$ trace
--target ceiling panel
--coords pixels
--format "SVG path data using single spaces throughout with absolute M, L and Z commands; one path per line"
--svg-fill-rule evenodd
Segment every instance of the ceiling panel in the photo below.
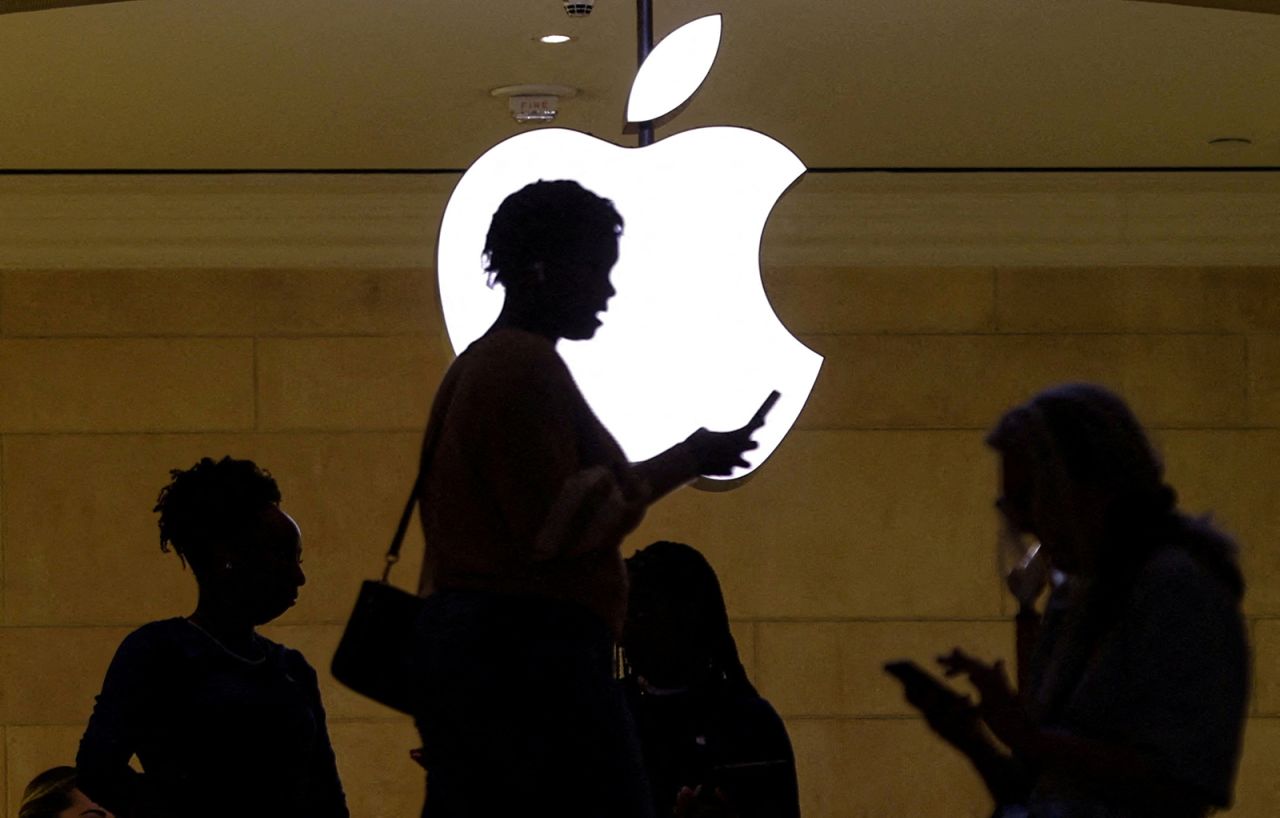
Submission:
M 622 112 L 635 67 L 634 2 L 601 0 L 588 18 L 569 20 L 556 0 L 271 0 L 140 0 L 0 16 L 0 168 L 453 168 L 465 166 L 489 145 L 521 130 L 489 89 L 528 81 L 581 87 L 582 94 L 564 102 L 559 123 L 626 144 Z M 951 4 L 928 0 L 804 0 L 800 2 L 655 0 L 658 35 L 704 13 L 723 12 L 725 32 L 719 59 L 697 97 L 662 133 L 709 124 L 736 124 L 763 130 L 790 145 L 810 167 L 952 167 L 1280 165 L 1280 16 L 1126 0 L 976 0 Z M 545 46 L 533 37 L 555 30 L 579 37 L 565 46 Z M 1253 144 L 1209 142 L 1220 137 L 1248 138 Z

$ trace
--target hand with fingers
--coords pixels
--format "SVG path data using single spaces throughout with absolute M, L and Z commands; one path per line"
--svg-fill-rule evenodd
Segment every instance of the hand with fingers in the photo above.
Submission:
M 957 697 L 953 700 L 942 703 L 934 702 L 924 706 L 908 697 L 908 701 L 919 709 L 930 729 L 950 744 L 963 750 L 981 742 L 984 737 L 977 708 L 965 697 Z
M 692 456 L 699 474 L 709 476 L 726 476 L 731 474 L 735 468 L 744 468 L 750 465 L 744 458 L 746 452 L 756 449 L 759 445 L 751 439 L 755 432 L 764 426 L 766 416 L 781 394 L 774 390 L 749 422 L 739 429 L 723 432 L 713 432 L 703 428 L 698 429 L 685 441 L 685 445 Z
M 735 468 L 745 468 L 750 464 L 743 458 L 746 452 L 756 448 L 758 444 L 751 440 L 752 430 L 748 431 L 748 426 L 741 429 L 727 432 L 712 432 L 705 428 L 698 429 L 686 441 L 686 445 L 694 460 L 698 474 L 709 476 L 726 476 L 731 474 Z
M 982 742 L 983 731 L 977 709 L 967 696 L 957 693 L 909 660 L 899 660 L 885 663 L 884 670 L 902 683 L 905 700 L 921 713 L 930 729 L 949 743 L 963 751 Z
M 947 677 L 965 676 L 977 691 L 980 699 L 977 705 L 978 712 L 993 734 L 1012 750 L 1017 752 L 1027 747 L 1035 729 L 1010 681 L 1002 659 L 989 664 L 956 647 L 952 652 L 937 659 Z

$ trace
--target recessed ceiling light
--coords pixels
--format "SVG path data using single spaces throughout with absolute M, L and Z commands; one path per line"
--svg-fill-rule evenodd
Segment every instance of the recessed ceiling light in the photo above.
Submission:
M 569 35 L 559 34 L 548 34 L 536 38 L 541 42 L 547 44 L 561 44 L 569 42 L 575 39 L 575 38 Z
M 1244 137 L 1220 137 L 1209 140 L 1209 145 L 1253 145 L 1252 140 Z

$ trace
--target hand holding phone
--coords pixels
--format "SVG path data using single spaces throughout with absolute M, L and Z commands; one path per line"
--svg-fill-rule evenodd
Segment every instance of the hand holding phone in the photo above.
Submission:
M 902 660 L 886 663 L 883 668 L 902 683 L 907 701 L 920 711 L 929 727 L 942 738 L 963 751 L 982 740 L 982 730 L 977 708 L 967 697 L 956 692 L 912 661 Z
M 927 712 L 960 706 L 970 706 L 967 697 L 963 696 L 910 660 L 898 660 L 885 663 L 884 670 L 901 682 L 908 702 L 922 711 Z
M 703 428 L 696 431 L 687 439 L 686 444 L 696 463 L 697 474 L 709 476 L 726 476 L 731 474 L 735 468 L 746 468 L 750 465 L 744 458 L 745 453 L 758 447 L 757 443 L 751 439 L 753 434 L 764 425 L 767 415 L 780 397 L 780 393 L 774 389 L 764 401 L 748 423 L 739 429 L 725 432 L 713 432 Z
M 757 411 L 752 418 L 744 428 L 753 432 L 758 429 L 764 426 L 768 414 L 780 398 L 782 394 L 777 390 L 773 390 L 765 399 Z

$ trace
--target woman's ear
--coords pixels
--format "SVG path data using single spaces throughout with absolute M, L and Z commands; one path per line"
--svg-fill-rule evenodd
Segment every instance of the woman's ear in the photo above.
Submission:
M 210 540 L 204 544 L 200 567 L 201 578 L 221 581 L 235 575 L 237 568 L 237 555 L 223 540 Z

